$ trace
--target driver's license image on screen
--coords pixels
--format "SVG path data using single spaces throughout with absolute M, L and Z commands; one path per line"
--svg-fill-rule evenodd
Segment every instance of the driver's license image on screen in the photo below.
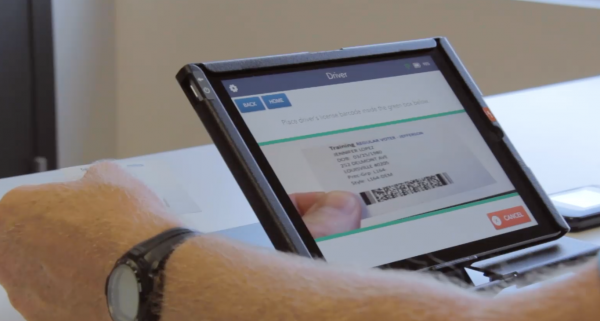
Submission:
M 496 182 L 481 162 L 452 130 L 433 120 L 390 125 L 383 128 L 364 129 L 337 136 L 340 140 L 336 143 L 325 146 L 307 149 L 303 151 L 314 175 L 324 190 L 329 191 L 337 190 L 348 191 L 359 194 L 367 206 L 363 214 L 364 219 L 388 214 L 387 221 L 411 216 L 412 212 L 405 210 L 416 205 L 426 203 L 448 196 L 462 193 L 490 185 Z M 406 209 L 400 212 L 396 209 Z

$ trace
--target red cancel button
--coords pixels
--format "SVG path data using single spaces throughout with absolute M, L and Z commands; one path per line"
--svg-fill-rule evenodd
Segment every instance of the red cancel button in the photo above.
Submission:
M 522 205 L 517 207 L 515 207 L 499 211 L 487 214 L 488 217 L 492 223 L 496 230 L 504 229 L 510 227 L 530 222 L 532 221 Z

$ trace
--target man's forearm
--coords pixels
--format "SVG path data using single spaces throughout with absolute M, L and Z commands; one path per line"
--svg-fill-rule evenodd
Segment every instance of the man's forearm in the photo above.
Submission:
M 163 321 L 214 320 L 377 320 L 472 320 L 470 307 L 479 305 L 482 298 L 452 285 L 446 284 L 408 272 L 392 272 L 344 269 L 320 262 L 260 249 L 251 248 L 240 244 L 212 237 L 201 237 L 179 247 L 167 264 L 163 310 Z
M 557 321 L 572 320 L 583 321 L 600 320 L 600 275 L 598 271 L 597 258 L 595 260 L 578 269 L 575 274 L 559 281 L 550 281 L 541 286 L 531 290 L 526 289 L 513 295 L 508 295 L 492 301 L 487 305 L 483 315 L 506 315 L 506 320 L 525 321 L 539 320 L 544 321 Z
M 193 240 L 177 249 L 167 264 L 163 310 L 163 321 L 214 320 L 362 320 L 366 319 L 389 320 L 491 320 L 575 320 L 582 321 L 596 319 L 600 309 L 600 279 L 594 265 L 588 265 L 577 276 L 533 290 L 492 299 L 434 280 L 429 277 L 410 272 L 392 272 L 345 269 L 324 263 L 251 247 L 217 238 L 204 236 Z

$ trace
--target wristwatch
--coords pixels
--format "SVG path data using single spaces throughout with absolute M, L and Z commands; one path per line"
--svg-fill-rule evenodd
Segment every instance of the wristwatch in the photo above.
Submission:
M 173 228 L 162 233 L 137 245 L 117 261 L 111 273 L 107 279 L 105 290 L 109 311 L 113 321 L 159 321 L 161 306 L 162 292 L 164 285 L 164 267 L 173 250 L 185 240 L 201 233 L 185 228 Z

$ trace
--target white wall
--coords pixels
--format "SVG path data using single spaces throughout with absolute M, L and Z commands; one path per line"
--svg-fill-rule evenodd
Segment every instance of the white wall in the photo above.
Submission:
M 114 0 L 53 0 L 53 14 L 55 57 L 58 152 L 58 162 L 60 167 L 72 166 L 102 158 L 116 157 L 116 142 L 115 29 Z
M 174 79 L 175 72 L 186 63 L 306 51 L 328 50 L 348 46 L 404 40 L 441 35 L 448 36 L 485 94 L 494 94 L 599 74 L 600 36 L 600 10 L 576 8 L 506 0 L 310 0 L 298 1 L 264 0 L 241 1 L 229 0 L 212 1 L 204 0 L 128 0 L 117 2 L 116 28 L 117 32 L 117 99 L 118 157 L 125 157 L 209 143 L 209 139 Z
M 120 158 L 169 150 L 209 143 L 210 139 L 174 79 L 175 72 L 186 63 L 306 51 L 328 50 L 348 46 L 404 40 L 441 35 L 448 36 L 484 93 L 489 95 L 599 74 L 600 36 L 600 10 L 577 8 L 506 0 L 243 0 L 55 0 L 55 11 L 60 164 L 64 166 L 116 155 Z M 74 52 L 74 45 L 80 48 L 81 52 Z

